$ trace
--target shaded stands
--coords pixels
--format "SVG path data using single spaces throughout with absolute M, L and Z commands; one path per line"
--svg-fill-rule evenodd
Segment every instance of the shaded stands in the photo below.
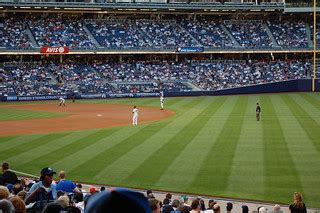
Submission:
M 7 18 L 2 17 L 1 19 L 0 17 L 0 47 L 5 47 L 8 49 L 28 49 L 34 47 L 30 41 L 26 31 L 27 27 L 27 25 L 22 21 L 17 20 L 13 17 Z
M 306 24 L 301 21 L 297 21 L 292 20 L 288 21 L 284 21 L 278 22 L 274 21 L 270 22 L 269 20 L 267 24 L 279 46 L 283 48 L 307 48 L 308 46 L 308 39 L 306 29 Z
M 137 27 L 134 22 L 132 22 L 129 20 L 124 20 L 118 19 L 120 20 L 88 20 L 86 25 L 88 29 L 101 46 L 111 49 L 135 48 L 140 48 L 151 47 L 149 41 L 142 33 Z
M 64 17 L 61 15 L 56 16 L 44 17 L 41 18 L 37 17 L 32 17 L 28 23 L 30 27 L 32 33 L 39 46 L 67 46 L 73 49 L 94 49 L 96 48 L 94 44 L 90 39 L 86 32 L 83 28 L 83 22 L 82 24 L 83 19 L 79 19 L 78 17 Z
M 269 37 L 265 28 L 262 21 L 260 20 L 226 20 L 224 24 L 228 30 L 229 30 L 232 35 L 240 45 L 242 47 L 252 49 L 267 48 L 271 48 L 272 46 L 272 41 L 270 37 Z
M 201 20 L 197 21 L 186 21 L 182 23 L 182 25 L 193 37 L 199 41 L 201 45 L 207 48 L 233 48 L 235 45 L 231 38 L 223 30 L 220 26 L 220 23 L 216 21 L 210 20 Z

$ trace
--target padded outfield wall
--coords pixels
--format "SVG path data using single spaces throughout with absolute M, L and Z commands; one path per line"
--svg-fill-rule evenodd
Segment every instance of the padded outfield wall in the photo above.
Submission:
M 227 89 L 212 91 L 199 91 L 177 92 L 165 92 L 165 97 L 182 96 L 209 96 L 226 95 L 249 94 L 271 93 L 294 92 L 303 92 L 312 91 L 312 79 L 301 79 L 297 80 L 293 80 L 263 84 L 249 86 L 236 88 Z M 78 99 L 93 99 L 116 98 L 125 98 L 129 97 L 133 98 L 144 97 L 155 97 L 159 95 L 158 93 L 123 93 L 121 94 L 82 94 L 77 96 Z M 68 99 L 72 99 L 72 95 L 39 95 L 37 96 L 1 96 L 1 101 L 21 101 L 44 100 L 53 100 L 58 99 L 61 97 Z M 315 91 L 320 91 L 320 79 L 316 79 Z

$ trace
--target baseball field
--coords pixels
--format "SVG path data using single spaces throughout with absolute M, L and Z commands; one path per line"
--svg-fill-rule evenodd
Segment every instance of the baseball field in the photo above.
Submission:
M 302 192 L 307 207 L 320 207 L 320 97 L 318 93 L 291 93 L 289 94 L 205 97 L 182 97 L 165 99 L 165 110 L 160 110 L 158 98 L 99 100 L 88 100 L 72 102 L 67 101 L 66 107 L 58 107 L 58 101 L 13 103 L 0 103 L 0 162 L 7 161 L 12 169 L 39 176 L 40 169 L 48 165 L 57 171 L 65 170 L 69 178 L 77 181 L 101 184 L 187 193 L 287 203 L 292 203 L 292 192 L 297 191 Z M 140 112 L 138 126 L 131 126 L 132 108 L 136 104 Z M 258 101 L 262 108 L 261 121 L 256 121 L 254 110 Z

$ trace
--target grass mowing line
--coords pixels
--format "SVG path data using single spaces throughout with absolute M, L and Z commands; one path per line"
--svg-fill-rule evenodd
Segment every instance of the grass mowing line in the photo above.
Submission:
M 189 122 L 186 122 L 183 128 L 175 130 L 175 135 L 169 140 L 164 142 L 156 151 L 141 163 L 141 165 L 126 179 L 123 181 L 129 184 L 134 183 L 140 178 L 144 179 L 142 184 L 146 186 L 153 187 L 155 186 L 161 177 L 161 176 L 172 163 L 176 157 L 180 155 L 180 154 L 185 148 L 193 139 L 197 135 L 199 130 L 204 126 L 206 122 L 210 117 L 210 112 L 215 105 L 222 105 L 222 104 L 226 98 L 224 97 L 218 97 L 220 98 L 211 99 L 207 98 L 203 101 L 197 104 L 197 108 L 199 111 L 195 113 L 187 112 L 186 114 L 189 118 Z M 156 165 L 157 165 L 156 169 L 152 169 Z M 149 170 L 149 173 L 144 172 Z M 167 156 L 164 159 L 163 156 Z
M 100 181 L 104 181 L 104 177 L 103 172 L 105 167 L 111 164 L 121 157 L 125 155 L 141 143 L 148 139 L 154 134 L 153 130 L 155 126 L 160 130 L 168 124 L 164 122 L 160 123 L 152 124 L 145 126 L 139 130 L 141 131 L 139 131 L 127 138 L 116 145 L 105 151 L 96 156 L 92 159 L 95 163 L 96 167 L 98 164 L 98 168 L 95 168 L 95 170 L 90 172 L 97 175 L 94 176 L 94 180 Z M 137 127 L 132 127 L 135 128 Z
M 94 143 L 95 143 L 103 138 L 107 135 L 110 134 L 116 130 L 112 129 L 106 129 L 108 130 L 103 129 L 99 129 L 99 130 L 92 133 L 88 135 L 87 136 L 74 141 L 71 143 L 65 146 L 60 147 L 57 149 L 51 152 L 45 156 L 40 156 L 29 163 L 28 165 L 32 165 L 37 168 L 41 168 L 45 166 L 51 166 L 56 162 L 65 157 L 75 152 L 75 150 L 79 150 L 84 148 Z M 73 162 L 76 163 L 77 159 L 74 159 Z M 78 156 L 79 159 L 82 156 Z
M 120 181 L 127 177 L 132 169 L 136 168 L 136 166 L 139 166 L 141 162 L 138 162 L 138 165 L 132 165 L 133 162 L 136 162 L 136 160 L 142 160 L 139 158 L 146 158 L 146 155 L 150 154 L 154 150 L 143 150 L 140 152 L 136 154 L 131 155 L 135 150 L 139 150 L 140 147 L 147 143 L 154 143 L 158 141 L 154 139 L 154 135 L 163 132 L 170 126 L 173 121 L 171 120 L 167 120 L 169 121 L 165 121 L 156 123 L 150 125 L 139 134 L 147 134 L 148 138 L 143 139 L 145 140 L 136 139 L 141 142 L 134 147 L 130 147 L 127 151 L 126 155 L 117 156 L 117 159 L 115 159 L 111 162 L 110 163 L 108 167 L 106 167 L 99 173 L 94 177 L 97 179 L 101 179 L 107 175 L 112 173 L 109 171 L 113 171 L 118 174 L 117 175 L 117 179 L 116 180 L 119 185 L 121 184 Z M 197 100 L 187 100 L 182 108 L 186 110 L 187 109 L 189 109 L 197 103 L 195 102 L 200 102 Z M 122 173 L 117 170 L 118 169 L 112 170 L 111 166 L 115 164 L 117 164 L 116 168 L 128 168 Z M 123 162 L 121 161 L 123 157 L 129 157 L 127 156 L 132 156 L 127 161 Z M 178 116 L 177 119 L 181 118 L 181 116 Z M 130 168 L 127 166 L 131 164 Z M 162 141 L 157 140 L 160 142 Z M 120 164 L 117 163 L 119 162 Z
M 308 207 L 312 206 L 314 207 L 319 206 L 318 202 L 319 192 L 318 188 L 314 186 L 320 185 L 319 177 L 320 175 L 320 166 L 319 168 L 320 160 L 319 153 L 315 147 L 311 140 L 305 131 L 304 131 L 296 117 L 294 116 L 289 108 L 286 104 L 283 99 L 278 96 L 272 96 L 273 102 L 277 102 L 278 105 L 275 109 L 278 115 L 284 115 L 282 116 L 278 116 L 281 125 L 284 132 L 285 139 L 288 145 L 289 151 L 299 175 L 297 177 L 300 181 L 304 190 L 304 194 L 303 195 Z M 288 196 L 285 198 L 279 198 L 280 201 L 288 202 L 289 197 Z M 290 190 L 291 193 L 296 190 L 293 186 Z
M 264 119 L 262 123 L 263 129 L 263 143 L 264 165 L 263 163 L 264 171 L 264 175 L 269 178 L 265 178 L 265 196 L 270 200 L 274 199 L 275 196 L 280 199 L 283 198 L 288 197 L 288 191 L 290 188 L 294 188 L 299 191 L 302 191 L 302 185 L 298 177 L 299 176 L 292 158 L 289 152 L 288 145 L 286 142 L 282 128 L 278 118 L 278 115 L 274 109 L 278 102 L 272 102 L 269 96 L 261 96 L 262 101 L 266 107 L 264 107 Z M 282 173 L 283 179 L 279 179 L 278 175 Z M 277 189 L 277 193 L 275 194 L 275 189 Z
M 320 130 L 319 132 L 320 127 L 314 119 L 310 116 L 308 114 L 303 108 L 296 104 L 293 100 L 289 95 L 284 95 L 286 96 L 281 96 L 288 107 L 292 113 L 297 119 L 304 130 L 306 132 L 316 148 L 319 153 L 320 151 L 320 145 L 319 141 L 320 135 Z
M 65 116 L 65 113 L 46 112 L 40 111 L 28 110 L 13 108 L 0 108 L 0 121 L 19 120 L 37 119 L 55 117 L 61 117 Z
M 317 98 L 319 95 L 312 94 L 314 95 L 308 94 L 296 94 L 300 97 L 304 99 L 311 104 L 316 108 L 319 109 L 320 107 L 320 97 L 318 98 Z
M 15 147 L 16 146 L 24 146 L 31 141 L 37 139 L 41 137 L 43 137 L 43 135 L 38 135 L 32 134 L 34 135 L 29 135 L 9 136 L 1 137 L 0 140 L 0 150 L 3 151 L 9 150 Z
M 91 158 L 93 158 L 98 154 L 113 146 L 115 144 L 127 137 L 134 132 L 138 131 L 138 129 L 132 131 L 128 131 L 127 128 L 123 127 L 114 127 L 115 131 L 109 132 L 111 134 L 109 134 L 103 138 L 102 138 L 95 143 L 93 143 L 86 147 L 82 149 L 78 149 L 69 155 L 62 158 L 57 161 L 53 164 L 53 167 L 62 168 L 66 167 L 64 168 L 68 169 L 68 173 L 79 175 L 79 171 L 82 170 L 81 165 L 85 163 L 86 162 L 90 162 Z M 74 159 L 77 159 L 75 163 Z M 81 156 L 80 158 L 78 157 Z
M 74 141 L 87 136 L 93 132 L 91 131 L 84 131 L 80 132 L 71 132 L 67 135 L 63 137 L 58 137 L 54 140 L 50 141 L 50 143 L 47 143 L 31 149 L 25 152 L 20 153 L 9 158 L 8 160 L 14 164 L 16 164 L 20 163 L 22 168 L 23 166 L 27 167 L 30 161 L 34 161 L 36 159 L 42 158 L 46 156 L 52 152 L 61 148 L 68 145 Z M 22 163 L 21 164 L 21 159 L 24 159 Z
M 318 102 L 309 96 L 298 94 L 291 96 L 296 103 L 301 107 L 305 109 L 309 116 L 314 118 L 318 125 L 320 125 L 320 104 L 318 100 Z
M 112 180 L 116 176 L 117 178 L 113 184 L 122 185 L 122 180 L 128 177 L 129 174 L 138 167 L 139 167 L 143 158 L 145 159 L 152 155 L 153 151 L 159 149 L 156 147 L 161 147 L 164 142 L 169 140 L 175 134 L 170 132 L 183 127 L 181 127 L 189 117 L 185 117 L 180 112 L 180 116 L 175 115 L 175 117 L 165 121 L 159 121 L 162 123 L 166 123 L 166 127 L 159 129 L 156 125 L 152 131 L 155 133 L 149 138 L 128 152 L 124 155 L 119 158 L 111 164 L 106 167 L 99 173 L 99 177 L 103 177 L 108 180 Z M 189 109 L 197 102 L 199 102 L 199 99 L 182 99 L 171 106 L 174 107 L 180 106 L 180 110 L 185 113 L 190 112 L 186 110 Z
M 248 96 L 243 96 L 245 97 L 238 98 L 236 103 L 231 112 L 217 139 L 211 148 L 208 155 L 206 156 L 206 160 L 200 165 L 200 169 L 189 190 L 203 194 L 230 195 L 230 192 L 226 193 L 227 185 L 229 176 L 231 172 L 233 160 L 236 149 L 237 143 L 239 139 L 242 126 L 244 118 L 244 114 L 247 107 L 248 101 Z
M 220 132 L 228 116 L 229 111 L 227 110 L 233 107 L 235 98 L 230 97 L 225 99 L 225 97 L 215 101 L 217 103 L 212 107 L 207 108 L 211 108 L 210 112 L 206 115 L 208 120 L 203 122 L 204 126 L 198 132 L 196 135 L 180 154 L 174 160 L 171 164 L 161 176 L 158 182 L 156 183 L 155 188 L 161 188 L 165 189 L 168 185 L 172 185 L 169 190 L 181 191 L 187 191 L 188 187 L 195 177 L 194 174 L 198 173 L 199 166 L 205 159 L 205 157 L 208 153 L 210 148 L 214 142 L 217 136 L 216 132 Z M 217 97 L 210 97 L 213 99 L 217 99 Z M 222 106 L 221 101 L 223 101 Z
M 256 122 L 255 112 L 256 102 L 262 103 L 262 111 L 264 108 L 264 104 L 261 102 L 259 97 L 253 96 L 248 96 L 249 99 L 246 110 L 245 115 L 235 153 L 233 159 L 232 167 L 231 172 L 228 179 L 227 187 L 227 191 L 235 197 L 253 199 L 263 198 L 265 194 L 264 191 L 264 187 L 259 187 L 264 185 L 265 177 L 263 174 L 264 168 L 260 165 L 263 165 L 263 150 L 262 127 L 261 122 Z
M 108 136 L 96 143 L 89 146 L 84 149 L 78 150 L 72 154 L 64 158 L 53 164 L 54 169 L 55 167 L 64 167 L 68 168 L 68 171 L 77 175 L 80 173 L 78 171 L 83 169 L 81 165 L 83 165 L 86 161 L 90 162 L 91 159 L 95 157 L 92 153 L 99 154 L 105 151 L 115 145 L 126 139 L 140 130 L 139 128 L 125 127 L 119 127 L 117 128 L 121 128 L 120 131 L 115 132 L 115 133 Z M 73 159 L 75 159 L 79 157 L 77 156 L 82 156 L 82 158 L 78 159 L 76 163 L 73 163 Z M 184 102 L 190 102 L 190 100 L 188 99 L 184 99 Z M 106 179 L 109 180 L 115 176 L 111 176 L 113 177 Z M 75 178 L 79 178 L 79 176 L 75 176 Z M 107 175 L 109 174 L 109 170 L 108 169 Z
M 0 159 L 2 159 L 9 155 L 8 154 L 9 152 L 11 156 L 17 155 L 21 153 L 26 152 L 29 150 L 42 145 L 44 144 L 48 144 L 49 143 L 57 138 L 61 138 L 71 133 L 62 133 L 60 134 L 50 134 L 37 138 L 34 139 L 30 141 L 28 141 L 28 143 L 22 146 L 20 145 L 14 146 L 9 149 L 0 151 Z
M 109 149 L 105 150 L 104 152 L 100 153 L 90 160 L 95 163 L 95 168 L 86 168 L 85 171 L 87 173 L 95 174 L 95 176 L 93 176 L 93 180 L 99 182 L 104 183 L 102 182 L 106 180 L 102 174 L 105 168 L 114 162 L 122 156 L 125 155 L 141 143 L 150 138 L 154 133 L 152 130 L 154 129 L 154 126 L 156 126 L 160 129 L 161 129 L 166 126 L 166 123 L 156 123 L 158 124 L 153 124 L 146 126 L 140 127 L 140 131 L 137 132 L 131 135 L 127 138 Z M 117 179 L 116 175 L 114 178 Z M 135 128 L 137 127 L 132 127 Z

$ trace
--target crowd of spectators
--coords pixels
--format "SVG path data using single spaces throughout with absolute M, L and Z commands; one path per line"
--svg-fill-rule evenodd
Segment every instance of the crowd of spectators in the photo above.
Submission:
M 306 24 L 302 21 L 297 21 L 291 20 L 289 21 L 271 21 L 273 22 L 268 21 L 267 24 L 275 39 L 280 47 L 285 48 L 304 48 L 308 47 L 308 38 L 306 30 Z
M 0 47 L 20 49 L 27 49 L 34 48 L 36 44 L 32 44 L 32 35 L 38 46 L 50 46 L 55 47 L 62 46 L 66 46 L 72 49 L 97 49 L 97 43 L 104 48 L 116 50 L 129 49 L 176 49 L 180 47 L 202 47 L 214 49 L 221 48 L 227 49 L 238 48 L 234 40 L 244 49 L 279 48 L 308 48 L 311 37 L 307 32 L 308 24 L 302 21 L 288 20 L 279 21 L 273 20 L 264 21 L 260 20 L 226 20 L 222 22 L 220 19 L 208 19 L 200 18 L 199 20 L 145 19 L 134 19 L 130 16 L 123 19 L 88 19 L 58 14 L 54 16 L 36 16 L 15 18 L 11 17 L 0 19 Z M 273 43 L 271 36 L 275 38 L 276 43 Z M 268 27 L 271 33 L 268 34 Z M 26 33 L 30 30 L 30 34 Z
M 78 17 L 65 17 L 61 15 L 45 17 L 31 17 L 28 24 L 33 35 L 39 46 L 50 46 L 55 47 L 66 46 L 72 49 L 94 49 L 96 48 L 93 42 L 89 37 L 87 33 L 84 29 L 84 25 L 81 20 L 78 19 Z
M 226 27 L 237 41 L 241 47 L 245 48 L 254 49 L 265 48 L 269 48 L 273 47 L 271 38 L 268 35 L 262 21 L 251 20 L 247 21 L 248 20 L 244 21 L 240 20 L 242 21 L 225 21 L 225 25 Z
M 35 46 L 31 43 L 31 42 L 26 32 L 27 26 L 23 21 L 17 20 L 13 17 L 7 18 L 2 18 L 4 17 L 0 18 L 0 47 L 5 47 L 9 49 L 28 49 Z
M 152 47 L 156 48 L 165 49 L 169 48 L 188 47 L 194 47 L 199 46 L 199 42 L 197 41 L 187 33 L 185 29 L 181 27 L 181 25 L 172 20 L 163 20 L 159 21 L 153 20 L 139 20 L 135 22 L 139 28 L 145 33 L 151 42 Z
M 145 39 L 147 38 L 140 32 L 135 24 L 130 21 L 126 20 L 121 21 L 119 20 L 108 20 L 110 21 L 104 20 L 98 20 L 90 22 L 86 25 L 89 30 L 94 37 L 99 43 L 100 45 L 110 49 L 136 48 L 143 48 L 150 47 L 150 41 Z
M 162 90 L 170 92 L 179 92 L 197 90 L 217 90 L 290 80 L 293 79 L 301 79 L 310 77 L 311 61 L 287 60 L 257 61 L 245 60 L 237 60 L 199 61 L 195 60 L 190 62 L 159 61 L 155 62 L 146 61 L 128 62 L 119 63 L 117 62 L 97 62 L 92 64 L 77 62 L 69 62 L 60 64 L 52 62 L 46 65 L 38 63 L 23 63 L 19 64 L 11 63 L 0 69 L 0 80 L 4 86 L 11 87 L 17 95 L 30 95 L 43 94 L 47 95 L 62 94 L 66 94 L 71 91 L 76 90 L 83 94 L 136 93 L 153 93 Z M 3 92 L 6 90 L 2 87 Z
M 224 209 L 229 213 L 234 212 L 234 202 L 228 202 L 224 203 L 211 199 L 207 202 L 201 197 L 188 198 L 187 196 L 174 197 L 168 192 L 162 202 L 151 190 L 147 190 L 145 195 L 141 192 L 123 188 L 112 188 L 108 189 L 102 185 L 99 189 L 91 185 L 88 191 L 84 190 L 81 183 L 76 184 L 72 179 L 68 179 L 65 171 L 60 171 L 58 175 L 59 180 L 55 179 L 56 172 L 52 168 L 48 167 L 41 169 L 39 178 L 32 180 L 22 177 L 18 178 L 15 172 L 9 169 L 9 163 L 2 163 L 2 172 L 0 176 L 0 212 L 12 213 L 17 212 L 21 213 L 32 212 L 41 212 L 45 213 L 54 212 L 80 213 L 85 212 L 95 213 L 106 212 L 112 212 L 151 213 L 220 213 Z M 293 203 L 288 207 L 291 212 L 307 212 L 305 203 L 303 201 L 301 193 L 294 191 L 293 198 Z M 277 204 L 272 207 L 272 213 L 283 213 L 280 205 Z M 271 212 L 263 205 L 257 208 L 256 212 L 261 213 Z M 249 207 L 244 204 L 241 207 L 242 213 L 249 213 Z
M 227 35 L 227 33 L 223 30 L 218 22 L 211 20 L 201 20 L 197 21 L 186 21 L 182 23 L 182 25 L 195 39 L 199 41 L 202 46 L 206 48 L 233 48 L 235 45 L 231 38 Z

